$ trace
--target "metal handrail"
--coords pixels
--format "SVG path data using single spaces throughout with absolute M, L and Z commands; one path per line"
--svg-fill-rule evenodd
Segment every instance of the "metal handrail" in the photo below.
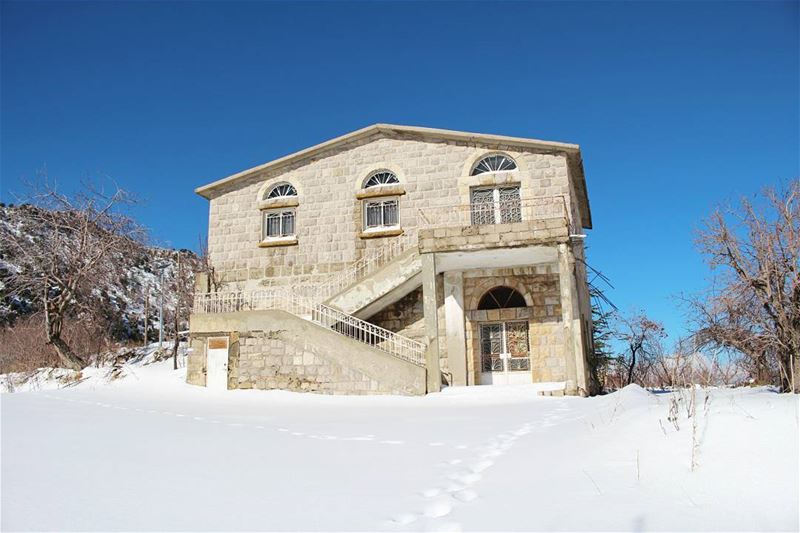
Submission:
M 563 219 L 568 227 L 571 234 L 576 232 L 566 197 L 562 195 L 517 199 L 505 199 L 501 201 L 478 202 L 469 204 L 453 204 L 435 207 L 429 207 L 424 210 L 419 210 L 419 229 L 429 229 L 439 227 L 460 227 L 510 223 L 536 220 L 557 219 Z

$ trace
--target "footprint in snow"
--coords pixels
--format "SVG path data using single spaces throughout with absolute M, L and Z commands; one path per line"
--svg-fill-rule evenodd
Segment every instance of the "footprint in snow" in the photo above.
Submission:
M 472 490 L 468 489 L 463 490 L 452 493 L 452 497 L 460 501 L 465 503 L 473 501 L 477 498 L 477 493 Z
M 451 480 L 459 482 L 465 485 L 470 485 L 475 483 L 483 477 L 478 473 L 468 471 L 457 473 L 450 477 Z
M 482 458 L 486 458 L 497 457 L 502 456 L 504 452 L 502 450 L 496 449 L 492 449 L 484 452 L 479 456 Z
M 426 517 L 433 518 L 439 518 L 447 515 L 451 512 L 452 508 L 451 504 L 445 500 L 440 500 L 426 507 L 424 513 Z
M 472 472 L 479 473 L 485 470 L 494 464 L 494 462 L 490 460 L 484 460 L 474 464 L 471 468 Z
M 441 489 L 437 488 L 429 488 L 429 489 L 422 490 L 421 495 L 426 498 L 432 498 L 437 496 L 441 494 Z
M 425 531 L 442 532 L 458 532 L 462 531 L 462 525 L 456 522 L 446 522 L 444 523 L 437 524 L 430 528 Z
M 417 520 L 417 516 L 413 514 L 409 513 L 400 514 L 392 517 L 391 521 L 396 524 L 405 525 L 412 523 Z
M 449 493 L 454 493 L 465 490 L 466 486 L 456 482 L 451 482 L 446 488 L 445 490 Z

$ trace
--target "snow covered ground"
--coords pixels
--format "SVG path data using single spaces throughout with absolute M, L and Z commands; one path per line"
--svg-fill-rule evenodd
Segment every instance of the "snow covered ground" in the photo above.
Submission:
M 183 384 L 183 370 L 172 371 L 170 361 L 125 366 L 125 378 L 107 384 L 103 372 L 93 371 L 83 383 L 57 390 L 51 382 L 40 383 L 41 390 L 1 395 L 2 435 L 2 530 L 790 530 L 798 531 L 798 398 L 761 389 L 712 390 L 706 407 L 702 390 L 698 392 L 695 467 L 692 472 L 692 423 L 681 400 L 675 424 L 669 420 L 670 394 L 652 394 L 634 386 L 608 396 L 589 399 L 540 397 L 529 387 L 479 387 L 452 389 L 425 397 L 335 397 L 277 391 L 212 391 Z

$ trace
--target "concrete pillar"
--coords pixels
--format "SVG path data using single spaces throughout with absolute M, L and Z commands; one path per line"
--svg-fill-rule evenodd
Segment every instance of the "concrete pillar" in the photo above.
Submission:
M 564 352 L 566 363 L 567 380 L 566 389 L 567 394 L 587 394 L 587 379 L 585 355 L 583 346 L 580 310 L 577 288 L 577 281 L 575 277 L 574 258 L 566 243 L 558 245 L 558 260 L 563 330 Z
M 450 371 L 452 375 L 452 386 L 467 386 L 467 361 L 463 285 L 463 272 L 444 272 L 445 321 L 447 356 Z
M 431 253 L 421 254 L 424 322 L 427 345 L 426 358 L 427 380 L 427 392 L 439 392 L 441 388 L 441 377 L 439 355 L 438 307 L 435 258 L 435 254 Z

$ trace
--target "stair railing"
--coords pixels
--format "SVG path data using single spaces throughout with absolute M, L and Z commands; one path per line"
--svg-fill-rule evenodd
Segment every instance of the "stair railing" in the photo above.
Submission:
M 277 309 L 305 318 L 319 325 L 362 343 L 372 346 L 384 352 L 419 366 L 425 367 L 425 344 L 406 337 L 323 304 L 315 302 L 310 298 L 300 295 L 289 286 L 271 289 L 248 291 L 201 293 L 195 295 L 193 311 L 197 313 L 224 313 L 244 311 Z
M 331 273 L 328 280 L 320 284 L 300 286 L 295 286 L 295 290 L 322 301 L 326 300 L 337 293 L 387 264 L 417 244 L 417 235 L 404 235 L 392 240 L 389 245 L 378 248 L 367 254 L 344 269 Z

